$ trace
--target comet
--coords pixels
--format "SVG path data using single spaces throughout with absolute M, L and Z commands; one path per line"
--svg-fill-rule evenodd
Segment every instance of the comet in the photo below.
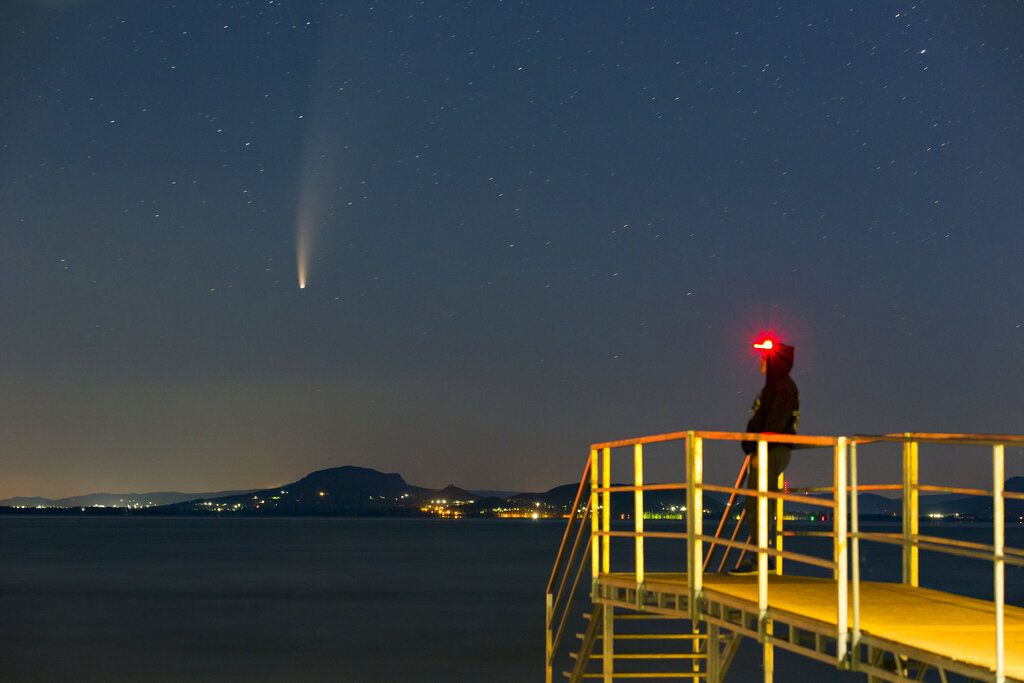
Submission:
M 330 176 L 322 153 L 312 153 L 316 146 L 311 144 L 307 149 L 307 153 L 303 165 L 302 181 L 296 215 L 296 261 L 297 283 L 300 289 L 305 289 L 309 282 L 315 252 L 323 225 L 330 211 L 327 200 L 327 190 Z M 314 133 L 310 137 L 312 143 L 318 136 Z

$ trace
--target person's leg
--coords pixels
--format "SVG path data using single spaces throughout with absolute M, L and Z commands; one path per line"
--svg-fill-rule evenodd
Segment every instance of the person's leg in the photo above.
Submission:
M 769 451 L 769 463 L 767 487 L 769 491 L 779 492 L 783 489 L 779 484 L 779 479 L 782 474 L 789 463 L 791 458 L 791 450 L 788 448 L 777 448 Z M 775 512 L 776 508 L 775 501 L 770 499 L 769 502 L 769 546 L 774 546 L 775 538 Z

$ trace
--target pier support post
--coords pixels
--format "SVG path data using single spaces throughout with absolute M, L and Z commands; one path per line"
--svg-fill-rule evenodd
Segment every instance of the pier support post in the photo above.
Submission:
M 772 683 L 774 671 L 774 647 L 771 639 L 773 634 L 773 621 L 770 619 L 765 619 L 763 629 L 763 641 L 762 645 L 763 653 L 763 679 L 764 683 Z
M 707 683 L 720 683 L 721 677 L 721 653 L 719 645 L 720 635 L 720 627 L 716 624 L 709 624 L 706 644 L 707 662 Z
M 553 649 L 552 634 L 551 627 L 553 619 L 553 610 L 552 595 L 550 592 L 546 594 L 546 620 L 547 626 L 546 630 L 545 665 L 545 683 L 552 683 L 553 675 L 552 653 Z
M 603 613 L 602 665 L 603 679 L 604 683 L 613 683 L 614 667 L 614 607 L 610 604 L 606 604 Z

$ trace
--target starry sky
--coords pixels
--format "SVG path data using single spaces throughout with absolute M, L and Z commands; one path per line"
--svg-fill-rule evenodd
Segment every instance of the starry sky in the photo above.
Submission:
M 291 481 L 314 469 L 349 464 L 402 473 L 412 484 L 537 491 L 577 479 L 591 441 L 692 428 L 742 429 L 762 380 L 749 344 L 766 328 L 795 346 L 803 434 L 905 431 L 1024 432 L 1024 198 L 1024 3 L 999 2 L 368 2 L 153 0 L 6 0 L 0 14 L 0 496 L 260 487 Z M 987 455 L 939 447 L 922 451 L 923 482 L 988 483 Z M 787 475 L 795 484 L 830 478 L 830 454 L 811 450 L 796 455 Z M 708 450 L 707 478 L 730 480 L 742 455 L 733 445 Z M 861 479 L 894 481 L 897 450 L 879 449 Z M 651 459 L 648 480 L 680 479 L 679 449 Z M 301 233 L 307 245 L 308 287 L 298 288 L 296 252 Z M 1024 474 L 1024 453 L 1009 451 L 1007 474 Z

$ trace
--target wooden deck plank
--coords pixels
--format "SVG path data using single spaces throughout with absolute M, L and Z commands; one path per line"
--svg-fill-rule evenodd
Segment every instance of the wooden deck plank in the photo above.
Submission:
M 994 603 L 929 589 L 908 587 L 899 584 L 861 581 L 861 629 L 866 634 L 990 670 L 995 666 Z M 812 619 L 833 626 L 837 624 L 835 599 L 837 586 L 834 580 L 804 577 L 772 575 L 769 579 L 768 601 L 770 609 Z M 1024 609 L 1007 605 L 1004 613 L 1006 674 L 1012 678 L 1024 680 Z M 704 574 L 704 590 L 739 599 L 757 605 L 757 582 L 755 576 L 734 576 L 718 574 Z M 644 586 L 649 590 L 657 590 L 660 585 L 680 592 L 687 584 L 686 574 L 648 573 Z M 632 579 L 632 574 L 617 574 L 601 578 L 619 584 Z

